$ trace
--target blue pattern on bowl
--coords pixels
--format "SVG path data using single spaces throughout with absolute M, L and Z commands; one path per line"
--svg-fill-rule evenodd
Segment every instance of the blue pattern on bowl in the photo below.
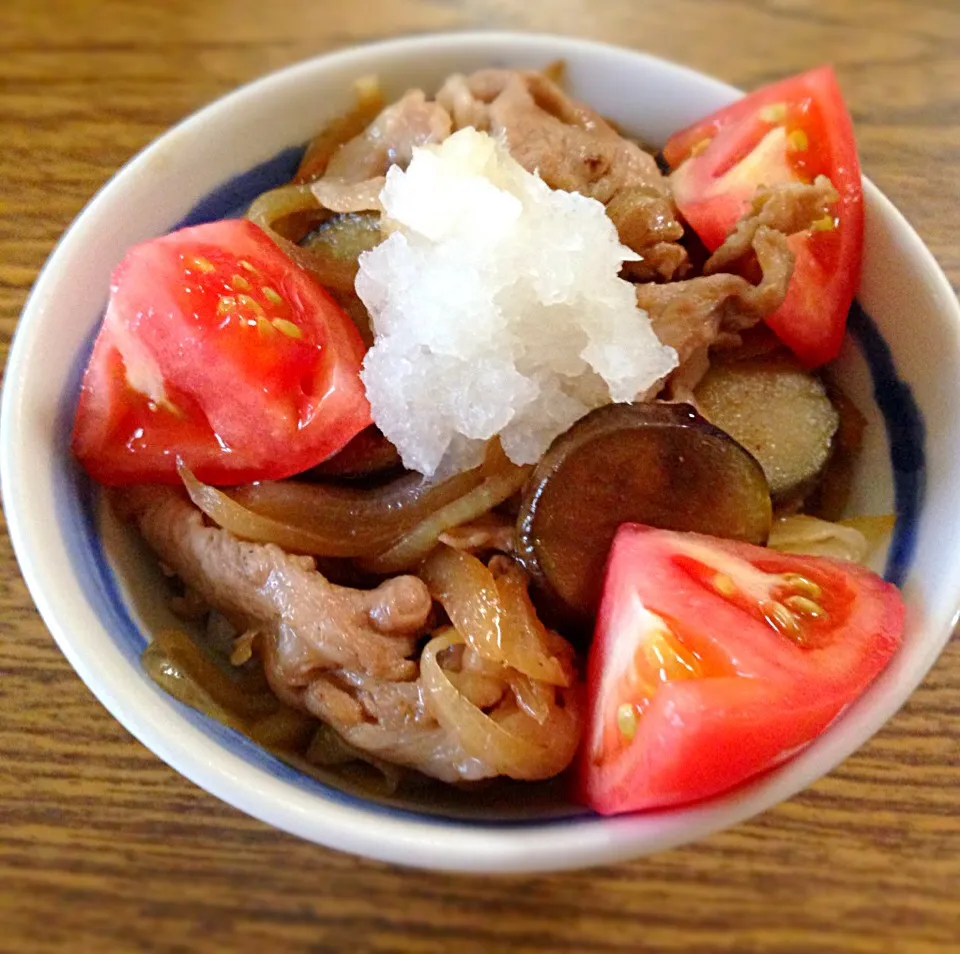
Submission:
M 858 344 L 870 370 L 875 400 L 884 420 L 889 445 L 894 484 L 896 526 L 888 553 L 884 576 L 889 581 L 901 587 L 906 577 L 915 548 L 918 523 L 924 495 L 926 470 L 925 461 L 925 425 L 909 386 L 898 377 L 891 351 L 876 325 L 858 302 L 854 301 L 848 320 L 849 331 Z
M 61 451 L 57 461 L 55 518 L 59 521 L 75 572 L 85 592 L 126 660 L 135 667 L 148 641 L 130 615 L 104 552 L 97 526 L 96 487 L 75 464 L 68 447 L 81 379 L 93 342 L 93 335 L 79 357 L 61 393 L 57 422 L 57 440 Z M 904 580 L 912 559 L 925 481 L 923 420 L 908 385 L 898 378 L 890 350 L 872 320 L 856 302 L 851 312 L 849 329 L 869 365 L 876 402 L 883 416 L 889 440 L 897 519 L 885 572 L 886 579 L 899 585 Z M 165 695 L 167 702 L 221 747 L 276 778 L 341 805 L 440 825 L 467 824 L 485 828 L 566 824 L 601 817 L 575 808 L 561 817 L 509 818 L 443 817 L 359 797 L 302 774 L 235 731 Z M 303 147 L 290 147 L 269 160 L 229 180 L 202 199 L 174 228 L 240 215 L 254 197 L 291 179 L 303 154 Z

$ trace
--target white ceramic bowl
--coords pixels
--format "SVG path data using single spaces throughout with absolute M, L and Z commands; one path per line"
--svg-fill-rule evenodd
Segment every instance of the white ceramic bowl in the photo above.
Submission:
M 171 766 L 225 801 L 279 828 L 338 849 L 409 865 L 476 871 L 550 870 L 617 861 L 687 842 L 762 811 L 797 792 L 838 764 L 884 724 L 923 678 L 952 632 L 960 603 L 960 499 L 953 487 L 960 468 L 960 315 L 955 297 L 933 258 L 898 211 L 867 181 L 866 251 L 860 299 L 874 320 L 855 322 L 858 341 L 848 343 L 841 361 L 842 379 L 873 422 L 850 510 L 864 513 L 897 511 L 901 515 L 887 572 L 902 576 L 909 613 L 905 642 L 899 655 L 865 695 L 799 756 L 744 788 L 693 807 L 607 819 L 547 800 L 471 812 L 376 803 L 298 775 L 242 738 L 173 701 L 145 677 L 137 661 L 150 629 L 165 612 L 154 566 L 122 528 L 98 527 L 92 491 L 69 459 L 68 438 L 80 373 L 106 300 L 110 271 L 131 244 L 164 232 L 185 220 L 220 215 L 291 174 L 299 149 L 325 121 L 350 106 L 352 80 L 376 71 L 391 94 L 416 84 L 432 91 L 446 74 L 491 65 L 538 66 L 562 57 L 573 93 L 651 143 L 738 96 L 737 91 L 710 78 L 642 54 L 569 38 L 483 33 L 409 38 L 328 55 L 271 75 L 218 101 L 176 127 L 128 164 L 86 208 L 49 259 L 23 313 L 6 372 L 2 411 L 2 481 L 9 528 L 25 579 L 41 613 L 71 664 L 115 717 Z

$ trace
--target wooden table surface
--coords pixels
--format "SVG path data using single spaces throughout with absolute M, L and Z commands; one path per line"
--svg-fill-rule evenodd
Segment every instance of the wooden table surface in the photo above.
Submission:
M 446 952 L 773 952 L 779 954 L 960 951 L 960 647 L 954 641 L 904 710 L 868 745 L 817 786 L 752 822 L 694 845 L 633 864 L 551 877 L 486 879 L 407 872 L 333 853 L 277 832 L 232 810 L 178 776 L 130 737 L 97 703 L 60 654 L 33 608 L 4 535 L 0 557 L 0 952 Z M 100 185 L 133 153 L 187 113 L 256 75 L 335 47 L 407 32 L 477 27 L 546 30 L 602 39 L 664 55 L 747 87 L 829 60 L 835 63 L 856 123 L 864 169 L 909 217 L 957 285 L 960 281 L 960 187 L 960 3 L 955 0 L 470 0 L 274 0 L 3 0 L 0 13 L 0 327 L 4 355 L 28 289 L 62 231 Z

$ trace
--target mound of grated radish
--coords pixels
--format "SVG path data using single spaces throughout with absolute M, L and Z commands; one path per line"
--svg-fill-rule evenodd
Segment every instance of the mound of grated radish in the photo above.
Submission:
M 628 401 L 649 389 L 678 364 L 675 351 L 659 342 L 644 311 L 637 309 L 633 287 L 618 276 L 623 261 L 638 258 L 620 240 L 601 203 L 578 194 L 553 190 L 518 164 L 501 143 L 485 133 L 466 127 L 439 144 L 416 149 L 408 169 L 390 168 L 381 196 L 387 239 L 361 256 L 356 288 L 372 319 L 376 339 L 364 362 L 362 377 L 377 426 L 396 445 L 406 466 L 427 475 L 451 473 L 480 463 L 484 442 L 499 434 L 504 451 L 516 464 L 538 461 L 552 440 L 590 410 L 605 403 Z

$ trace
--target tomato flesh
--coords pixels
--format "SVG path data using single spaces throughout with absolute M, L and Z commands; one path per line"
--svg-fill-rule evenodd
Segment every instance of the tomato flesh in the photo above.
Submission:
M 904 608 L 897 589 L 862 567 L 829 559 L 779 554 L 761 547 L 628 524 L 621 527 L 613 544 L 588 670 L 589 713 L 578 762 L 577 787 L 580 800 L 601 813 L 610 814 L 689 803 L 718 794 L 778 764 L 823 731 L 883 669 L 901 642 Z
M 797 260 L 785 302 L 766 321 L 782 340 L 807 366 L 814 367 L 833 359 L 840 350 L 848 312 L 860 280 L 864 222 L 860 169 L 851 121 L 833 71 L 826 66 L 765 87 L 674 135 L 664 148 L 676 202 L 684 218 L 711 251 L 719 247 L 748 207 L 758 187 L 790 182 L 811 182 L 819 175 L 828 175 L 840 196 L 829 216 L 789 240 Z
M 292 262 L 256 225 L 239 219 L 184 229 L 133 248 L 114 272 L 107 312 L 84 379 L 74 428 L 73 451 L 93 477 L 103 483 L 177 482 L 176 461 L 180 457 L 202 480 L 220 484 L 286 477 L 319 464 L 370 424 L 370 412 L 359 377 L 364 345 L 348 316 L 309 275 Z

